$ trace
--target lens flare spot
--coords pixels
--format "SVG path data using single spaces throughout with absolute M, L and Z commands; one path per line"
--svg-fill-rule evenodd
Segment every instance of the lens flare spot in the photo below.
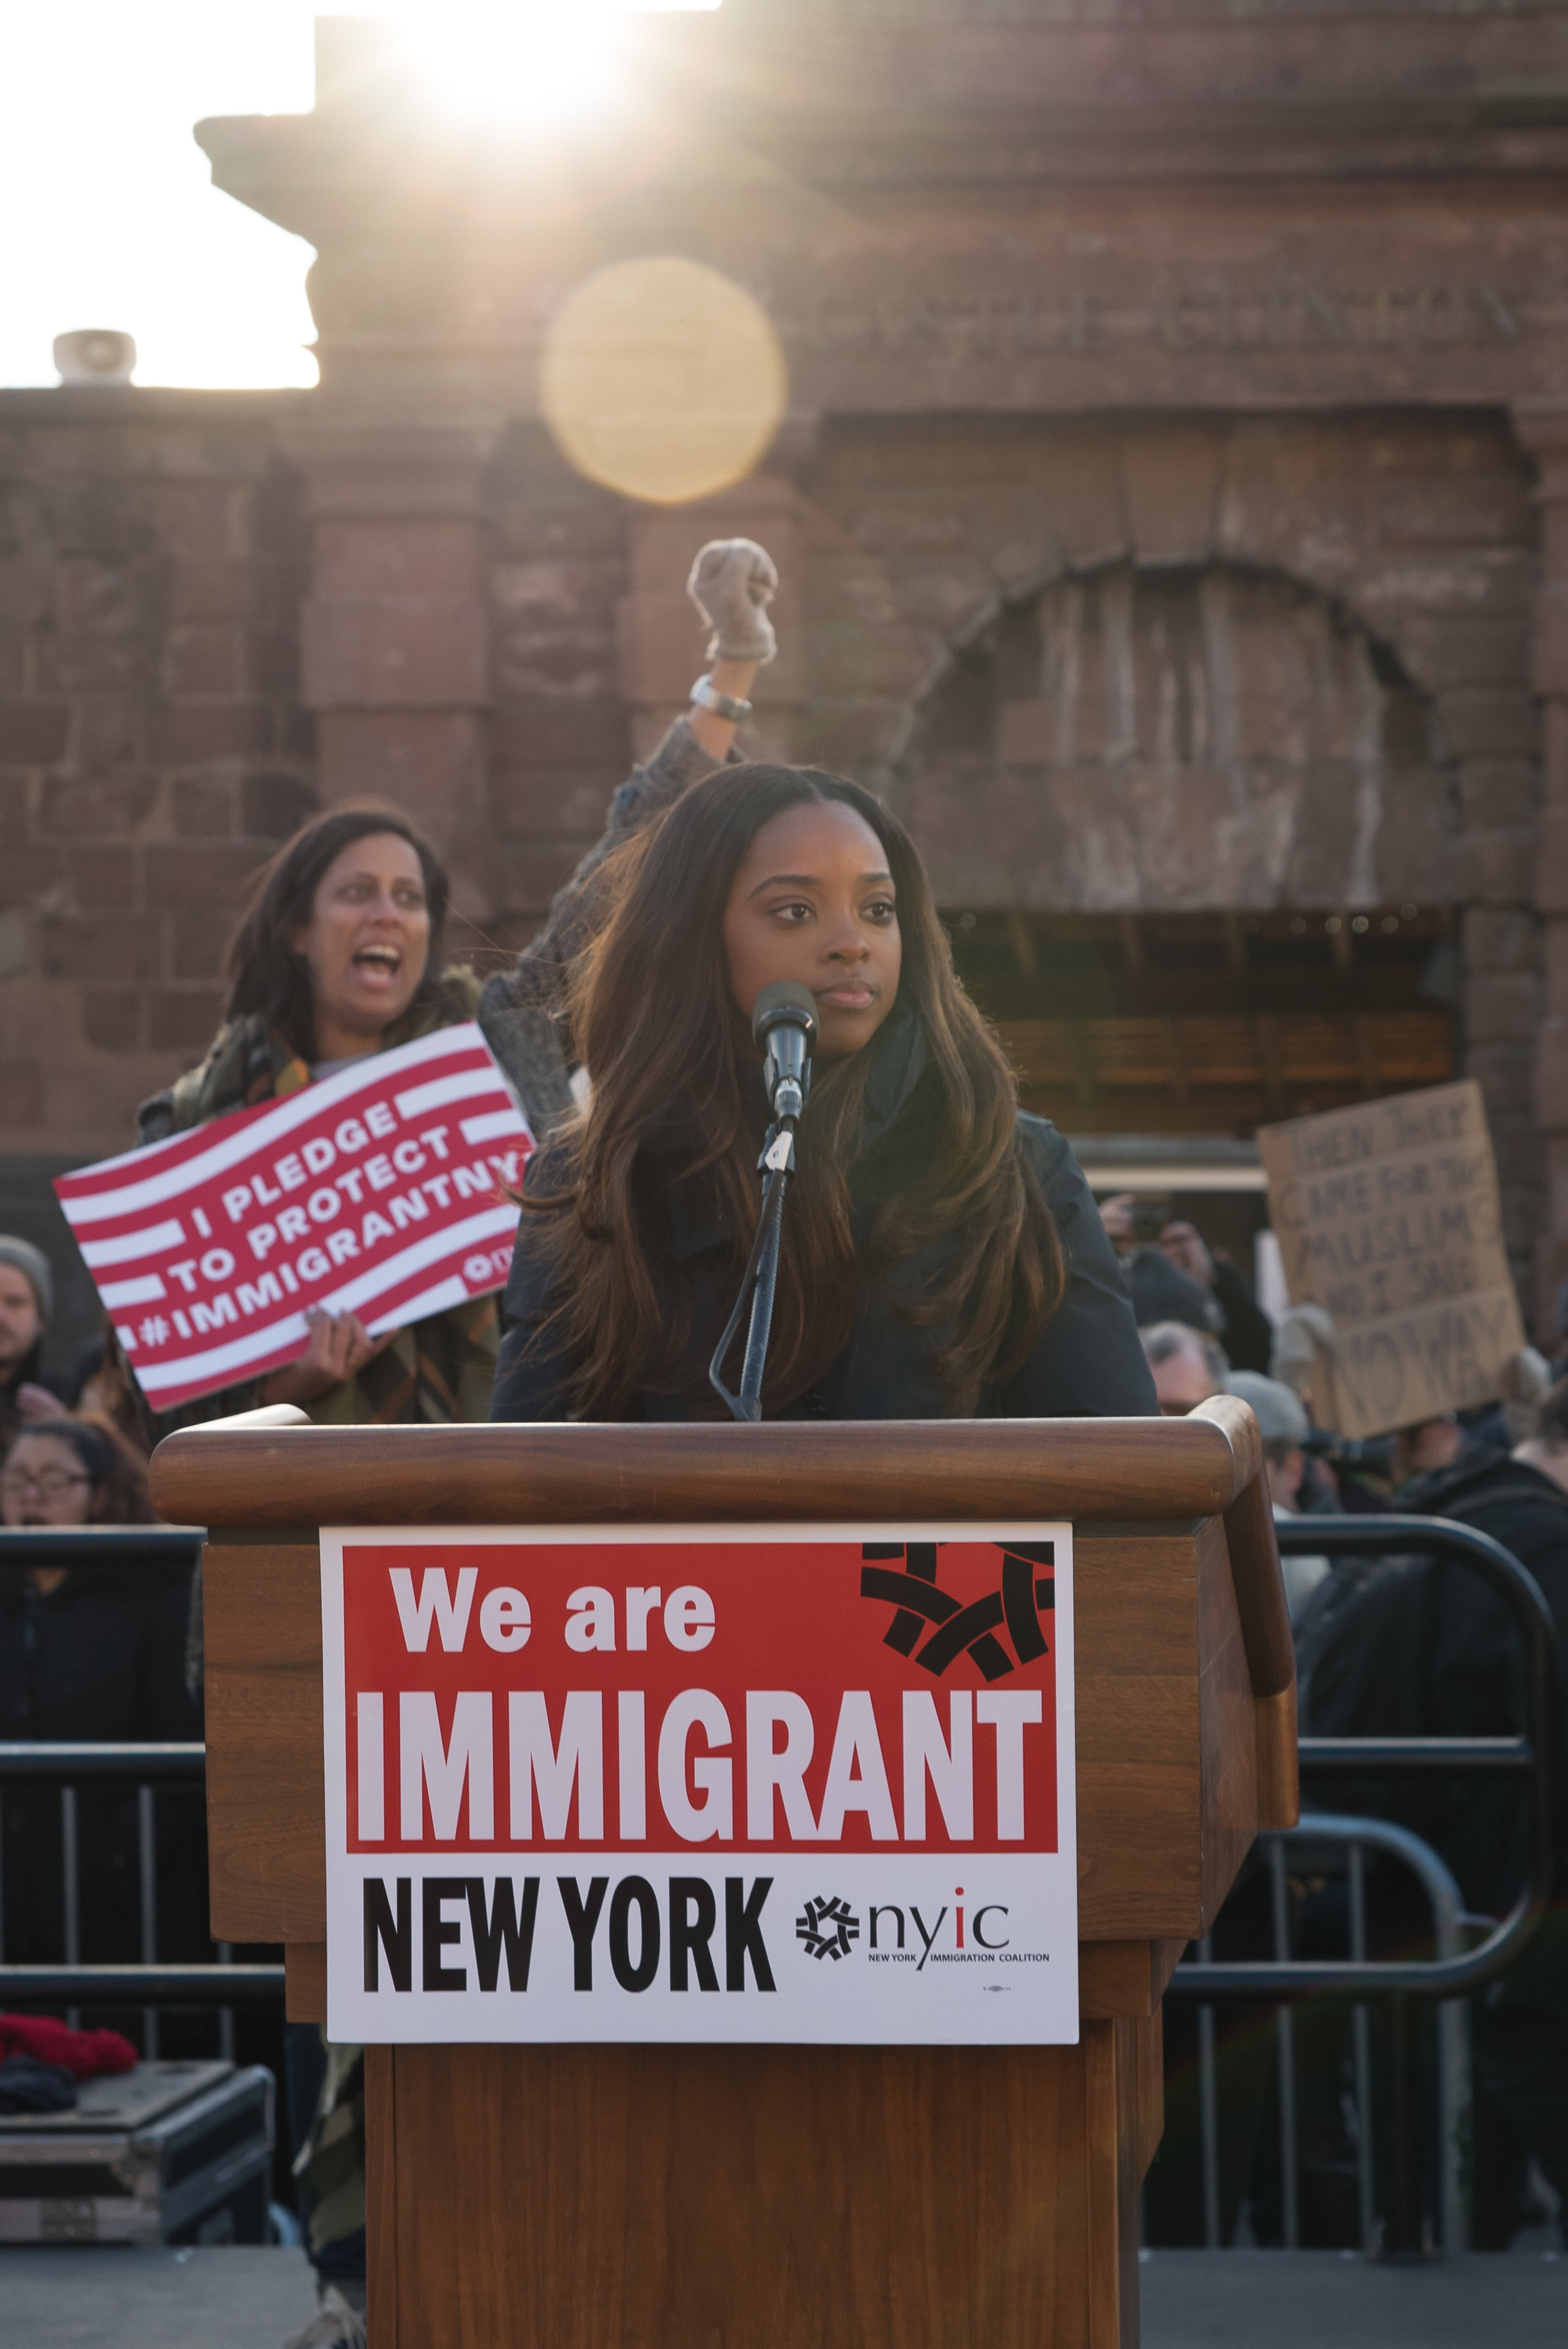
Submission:
M 764 309 L 750 294 L 711 268 L 676 255 L 613 263 L 570 294 L 551 323 L 541 364 L 540 403 L 549 427 L 567 460 L 587 478 L 648 503 L 678 504 L 711 494 L 748 476 L 764 454 L 786 409 L 789 377 L 779 338 Z

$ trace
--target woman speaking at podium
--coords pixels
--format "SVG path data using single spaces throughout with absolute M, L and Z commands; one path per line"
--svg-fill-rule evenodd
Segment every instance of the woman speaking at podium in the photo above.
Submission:
M 816 1009 L 814 1074 L 783 1219 L 777 1299 L 761 1398 L 763 1416 L 861 1419 L 1155 1413 L 1158 1407 L 1126 1289 L 1088 1186 L 1063 1136 L 1019 1109 L 1012 1069 L 958 979 L 919 854 L 904 828 L 860 784 L 817 769 L 738 763 L 692 785 L 653 823 L 615 849 L 600 873 L 594 918 L 571 974 L 573 1040 L 590 1081 L 586 1100 L 529 1165 L 491 1409 L 493 1420 L 674 1420 L 723 1414 L 708 1370 L 752 1249 L 769 1107 L 750 1019 L 759 991 L 781 981 L 805 987 Z

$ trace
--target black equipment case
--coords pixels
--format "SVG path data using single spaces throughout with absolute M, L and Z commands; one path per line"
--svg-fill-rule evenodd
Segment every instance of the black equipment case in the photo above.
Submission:
M 269 2069 L 212 2061 L 143 2062 L 126 2074 L 83 2082 L 77 2107 L 61 2113 L 0 2116 L 0 2244 L 94 2242 L 133 2244 L 261 2243 L 265 2241 L 274 2134 L 274 2080 Z

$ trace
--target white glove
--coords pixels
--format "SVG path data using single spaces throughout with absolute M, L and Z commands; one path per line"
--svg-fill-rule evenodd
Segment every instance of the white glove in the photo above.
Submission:
M 772 560 L 760 545 L 747 538 L 711 541 L 700 550 L 687 580 L 687 594 L 706 623 L 714 630 L 707 649 L 707 659 L 720 658 L 767 665 L 777 656 L 777 638 L 766 609 L 779 585 L 779 574 Z
M 1288 1308 L 1276 1328 L 1269 1374 L 1290 1387 L 1300 1395 L 1311 1387 L 1315 1361 L 1320 1351 L 1332 1360 L 1336 1349 L 1336 1331 L 1333 1316 L 1325 1309 L 1311 1303 Z

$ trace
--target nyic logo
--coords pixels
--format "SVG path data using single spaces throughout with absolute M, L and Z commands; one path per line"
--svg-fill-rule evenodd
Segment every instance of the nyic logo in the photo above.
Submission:
M 846 1901 L 839 1897 L 819 1898 L 808 1900 L 796 1926 L 798 1938 L 803 1942 L 805 1954 L 819 1961 L 830 1956 L 835 1962 L 851 1953 L 851 1943 L 860 1937 L 860 1923 Z
M 961 1654 L 967 1652 L 987 1682 L 1011 1675 L 1016 1666 L 1037 1661 L 1049 1652 L 1040 1617 L 1054 1610 L 1054 1544 L 1003 1548 L 1001 1588 L 966 1605 L 937 1585 L 937 1543 L 862 1544 L 861 1599 L 892 1603 L 896 1609 L 883 1642 L 940 1679 Z M 1014 1649 L 1012 1658 L 995 1634 L 1005 1626 Z M 931 1632 L 916 1653 L 916 1644 L 930 1626 Z
M 1048 1962 L 1048 1954 L 1015 1951 L 1007 1923 L 1009 1905 L 988 1901 L 969 1908 L 967 1937 L 964 1887 L 956 1887 L 954 1906 L 943 1903 L 929 1925 L 917 1903 L 872 1902 L 868 1908 L 869 1940 L 867 1956 L 870 1963 L 912 1964 L 922 1974 L 929 1961 L 976 1964 Z M 861 1920 L 847 1899 L 837 1895 L 808 1899 L 795 1925 L 803 1955 L 820 1961 L 827 1956 L 836 1961 L 852 1954 L 851 1944 L 861 1939 Z M 912 1927 L 906 1949 L 906 1922 Z

